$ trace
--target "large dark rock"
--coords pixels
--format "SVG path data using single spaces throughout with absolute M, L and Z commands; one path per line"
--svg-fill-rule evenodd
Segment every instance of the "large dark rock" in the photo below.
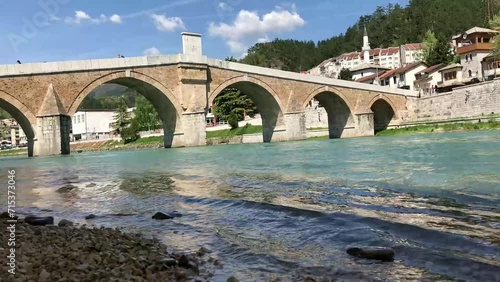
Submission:
M 172 219 L 173 217 L 169 215 L 159 212 L 155 213 L 152 217 L 152 219 L 159 220 L 161 220 Z
M 349 248 L 346 252 L 350 255 L 360 258 L 370 259 L 377 260 L 386 261 L 391 262 L 389 261 L 394 261 L 394 259 L 395 251 L 389 248 Z
M 62 227 L 69 226 L 73 226 L 73 222 L 70 221 L 65 219 L 62 219 L 58 224 L 58 226 Z
M 13 214 L 12 218 L 8 212 L 2 212 L 4 213 L 0 214 L 0 219 L 8 219 L 17 220 L 18 218 L 18 216 L 14 214 Z
M 86 216 L 85 217 L 86 221 L 87 220 L 96 218 L 97 216 L 93 214 L 91 214 Z
M 189 268 L 190 266 L 190 262 L 186 255 L 182 255 L 179 259 L 178 261 L 178 265 L 181 267 L 185 268 Z
M 78 188 L 77 186 L 70 184 L 66 184 L 68 185 L 63 186 L 56 190 L 56 192 L 61 193 L 67 193 L 73 191 L 73 190 Z
M 43 217 L 31 216 L 27 216 L 24 220 L 25 223 L 32 225 L 38 226 L 53 225 L 54 223 L 54 218 L 52 217 Z

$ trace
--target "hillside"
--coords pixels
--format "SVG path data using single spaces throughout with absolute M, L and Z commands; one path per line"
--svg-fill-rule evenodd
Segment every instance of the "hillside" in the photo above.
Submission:
M 337 56 L 343 53 L 355 51 L 361 49 L 364 26 L 366 26 L 369 34 L 372 48 L 395 46 L 410 43 L 422 42 L 425 33 L 429 30 L 434 31 L 436 35 L 444 35 L 451 40 L 451 36 L 462 32 L 474 26 L 486 26 L 486 7 L 485 0 L 411 0 L 407 7 L 389 4 L 385 7 L 379 7 L 370 15 L 361 16 L 358 21 L 343 33 L 318 42 L 306 41 L 276 39 L 269 43 L 259 43 L 250 48 L 247 56 L 239 61 L 243 63 L 297 72 L 311 69 L 326 59 Z

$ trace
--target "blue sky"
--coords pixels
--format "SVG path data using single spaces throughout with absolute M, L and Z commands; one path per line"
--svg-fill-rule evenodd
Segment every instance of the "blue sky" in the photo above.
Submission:
M 22 0 L 18 1 L 0 0 L 0 64 L 9 64 L 21 59 L 22 63 L 116 57 L 117 53 L 129 57 L 133 56 L 180 53 L 182 49 L 180 33 L 186 31 L 203 34 L 203 53 L 209 57 L 223 59 L 228 56 L 241 57 L 247 48 L 257 42 L 262 42 L 276 38 L 288 38 L 317 41 L 331 37 L 345 31 L 347 27 L 355 23 L 359 16 L 372 13 L 376 7 L 390 3 L 399 3 L 406 6 L 409 0 L 298 0 L 291 2 L 276 0 L 149 0 L 145 1 L 129 0 Z

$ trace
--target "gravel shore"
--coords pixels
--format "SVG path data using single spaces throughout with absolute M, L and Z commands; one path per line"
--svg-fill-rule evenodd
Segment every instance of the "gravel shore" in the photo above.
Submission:
M 19 219 L 15 225 L 15 274 L 10 273 L 7 258 L 12 247 L 7 245 L 10 233 L 6 228 L 12 225 L 2 218 L 0 237 L 2 243 L 0 260 L 1 266 L 0 281 L 107 281 L 209 281 L 214 269 L 221 264 L 207 254 L 210 252 L 202 247 L 196 254 L 184 254 L 168 252 L 167 247 L 157 240 L 144 238 L 140 235 L 125 233 L 117 229 L 102 228 L 73 227 L 70 222 L 63 222 L 68 226 L 31 226 Z

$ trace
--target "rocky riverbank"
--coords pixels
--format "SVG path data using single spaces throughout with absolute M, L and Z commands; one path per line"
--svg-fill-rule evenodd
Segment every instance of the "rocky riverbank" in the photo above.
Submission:
M 7 245 L 7 238 L 13 236 L 5 230 L 13 224 L 2 218 L 0 237 L 2 243 L 0 260 L 1 264 L 0 281 L 134 281 L 209 281 L 214 269 L 221 266 L 219 261 L 211 257 L 208 250 L 201 248 L 196 254 L 185 254 L 169 252 L 167 247 L 157 240 L 145 238 L 138 234 L 129 234 L 117 229 L 103 228 L 90 228 L 85 226 L 75 227 L 70 221 L 62 220 L 58 226 L 50 224 L 53 219 L 49 217 L 37 222 L 32 219 L 18 220 L 15 224 L 15 274 L 8 273 L 10 267 L 6 259 L 12 247 Z M 40 224 L 46 226 L 36 226 Z

